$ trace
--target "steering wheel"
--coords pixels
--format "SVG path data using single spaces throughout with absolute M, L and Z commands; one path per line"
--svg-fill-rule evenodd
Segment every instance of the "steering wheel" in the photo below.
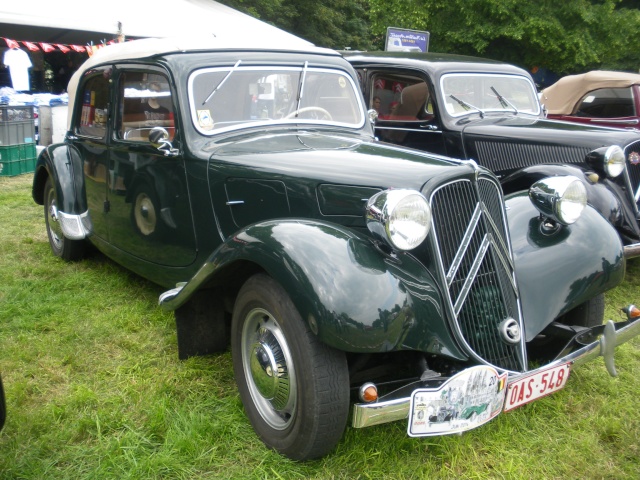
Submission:
M 332 120 L 332 116 L 328 111 L 323 108 L 316 106 L 308 106 L 310 107 L 305 107 L 292 112 L 285 117 L 287 119 L 295 118 L 296 114 L 300 114 L 310 112 L 317 112 L 323 116 L 317 119 L 323 118 L 328 120 Z

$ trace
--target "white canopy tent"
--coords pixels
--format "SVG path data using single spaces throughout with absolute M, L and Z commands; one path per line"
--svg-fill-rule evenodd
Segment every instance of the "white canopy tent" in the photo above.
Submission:
M 7 1 L 0 3 L 0 37 L 22 41 L 86 45 L 89 41 L 97 44 L 103 40 L 113 40 L 120 32 L 127 38 L 168 37 L 211 34 L 218 36 L 252 37 L 258 42 L 264 39 L 287 42 L 293 47 L 297 45 L 310 45 L 306 41 L 273 26 L 212 0 L 172 0 L 168 2 L 153 2 L 137 0 L 111 0 L 94 4 L 86 0 L 41 0 Z

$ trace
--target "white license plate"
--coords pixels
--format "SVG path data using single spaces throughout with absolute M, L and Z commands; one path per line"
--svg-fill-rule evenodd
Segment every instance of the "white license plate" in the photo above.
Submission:
M 508 411 L 516 408 L 562 389 L 565 385 L 568 379 L 570 371 L 570 364 L 568 363 L 562 365 L 550 368 L 524 377 L 513 382 L 508 385 L 505 404 L 503 410 Z

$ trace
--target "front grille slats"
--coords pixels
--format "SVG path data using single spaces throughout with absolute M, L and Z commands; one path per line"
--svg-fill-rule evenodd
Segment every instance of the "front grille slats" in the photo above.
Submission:
M 482 361 L 501 368 L 513 371 L 524 371 L 526 364 L 523 342 L 507 343 L 500 333 L 500 324 L 509 318 L 515 319 L 523 332 L 511 252 L 510 252 L 500 188 L 493 180 L 482 177 L 476 182 L 462 180 L 447 184 L 435 191 L 431 197 L 433 216 L 433 229 L 438 249 L 442 276 L 446 279 L 451 314 L 455 321 L 454 329 L 473 356 Z
M 637 202 L 640 197 L 640 164 L 632 164 L 628 161 L 627 166 L 628 171 L 632 189 L 636 202 Z M 625 158 L 629 159 L 629 155 L 633 152 L 640 154 L 640 141 L 631 144 L 626 147 L 624 152 L 625 154 Z
M 525 144 L 517 143 L 507 143 L 503 141 L 476 141 L 475 145 L 477 152 L 477 163 L 497 173 L 545 163 L 575 164 L 584 162 L 585 155 L 589 153 L 589 149 L 584 147 L 557 145 Z

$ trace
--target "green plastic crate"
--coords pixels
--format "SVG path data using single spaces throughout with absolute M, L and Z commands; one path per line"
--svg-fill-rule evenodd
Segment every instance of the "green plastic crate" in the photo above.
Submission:
M 37 156 L 35 143 L 24 144 L 8 146 L 0 146 L 0 176 L 14 176 L 34 172 Z

